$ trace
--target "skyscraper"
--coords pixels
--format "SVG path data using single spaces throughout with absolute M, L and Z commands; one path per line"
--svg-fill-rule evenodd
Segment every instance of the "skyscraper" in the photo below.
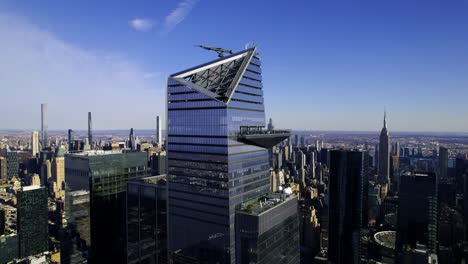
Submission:
M 6 156 L 7 177 L 8 180 L 10 180 L 14 177 L 18 178 L 19 174 L 19 169 L 18 152 L 16 151 L 7 151 Z
M 127 185 L 127 264 L 142 263 L 152 263 L 156 264 L 163 263 L 167 263 L 167 200 L 166 175 L 158 175 L 135 180 L 129 181 Z
M 18 202 L 17 207 L 17 225 L 20 245 L 19 250 L 22 258 L 37 254 L 42 253 L 48 250 L 48 214 L 47 191 L 45 187 L 35 186 L 28 186 L 22 188 L 17 195 Z
M 90 147 L 91 151 L 94 147 L 92 133 L 92 117 L 91 112 L 88 112 L 88 140 Z
M 380 137 L 378 161 L 378 179 L 380 184 L 386 186 L 386 189 L 390 188 L 390 152 L 389 145 L 390 147 L 389 138 L 389 134 L 387 130 L 386 119 L 386 111 L 384 114 L 383 127 L 381 131 Z
M 48 104 L 44 103 L 42 104 L 41 105 L 41 143 L 42 149 L 48 147 L 48 133 L 47 114 L 47 105 Z
M 131 128 L 129 136 L 128 144 L 128 148 L 130 148 L 132 150 L 136 150 L 137 146 L 136 145 L 136 141 L 133 128 Z
M 6 180 L 7 178 L 7 161 L 4 157 L 0 157 L 0 180 Z
M 400 177 L 400 181 L 398 201 L 398 209 L 396 249 L 399 254 L 411 249 L 415 249 L 417 243 L 425 245 L 431 250 L 435 252 L 437 248 L 437 194 L 436 175 L 433 173 L 406 173 Z
M 74 130 L 70 129 L 68 131 L 68 152 L 70 153 L 74 151 L 74 138 L 73 131 Z
M 444 147 L 440 147 L 439 150 L 439 178 L 443 180 L 447 180 L 448 174 L 448 149 Z
M 358 151 L 332 150 L 330 154 L 329 204 L 329 221 L 328 244 L 328 259 L 333 263 L 360 263 L 361 255 L 361 229 L 367 227 L 367 199 L 368 183 L 368 152 Z
M 168 245 L 170 253 L 174 258 L 194 259 L 206 263 L 241 263 L 236 257 L 235 221 L 236 209 L 244 202 L 269 192 L 270 180 L 268 149 L 288 137 L 290 133 L 264 133 L 265 119 L 260 62 L 254 47 L 171 75 L 168 80 L 167 95 L 168 117 L 167 145 L 168 155 Z
M 50 160 L 44 160 L 46 161 L 42 162 L 41 169 L 41 174 L 40 172 L 41 179 L 41 183 L 44 187 L 45 186 L 48 184 L 49 179 L 51 179 L 52 175 L 52 164 Z
M 238 264 L 249 263 L 271 263 L 286 264 L 299 263 L 300 259 L 299 244 L 299 232 L 298 203 L 297 196 L 293 195 L 288 196 L 283 194 L 275 193 L 271 193 L 260 199 L 256 199 L 241 206 L 236 213 L 236 251 Z
M 268 131 L 273 131 L 274 129 L 273 121 L 271 117 L 269 120 L 269 122 L 267 128 Z
M 55 196 L 56 198 L 61 197 L 63 198 L 65 194 L 64 195 L 65 185 L 64 187 L 65 181 L 65 161 L 64 154 L 62 149 L 58 149 L 56 152 L 52 162 L 51 167 L 52 178 L 56 185 L 56 187 L 54 190 Z
M 39 135 L 38 131 L 33 131 L 31 135 L 31 153 L 33 156 L 37 156 L 39 152 Z
M 90 220 L 91 242 L 91 258 L 94 263 L 125 263 L 127 258 L 126 253 L 126 186 L 128 181 L 148 176 L 147 159 L 147 152 L 134 152 L 106 151 L 94 150 L 72 154 L 67 154 L 65 158 L 65 170 L 67 179 L 67 183 L 73 191 L 80 190 L 90 190 Z
M 158 146 L 162 147 L 162 130 L 161 121 L 159 116 L 157 116 L 156 119 L 156 138 Z

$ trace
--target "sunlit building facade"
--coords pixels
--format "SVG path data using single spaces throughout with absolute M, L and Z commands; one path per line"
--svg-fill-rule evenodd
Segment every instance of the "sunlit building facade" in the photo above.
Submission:
M 169 230 L 168 245 L 170 254 L 183 258 L 185 262 L 191 260 L 203 263 L 235 263 L 235 212 L 241 203 L 267 193 L 270 189 L 268 148 L 288 137 L 289 134 L 276 133 L 264 134 L 265 120 L 260 60 L 254 47 L 229 56 L 171 75 L 168 80 L 167 96 L 168 118 L 168 218 Z

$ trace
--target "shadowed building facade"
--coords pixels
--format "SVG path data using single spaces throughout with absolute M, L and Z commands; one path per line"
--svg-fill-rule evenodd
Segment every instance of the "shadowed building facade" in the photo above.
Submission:
M 236 263 L 235 222 L 236 209 L 244 202 L 269 192 L 270 186 L 268 149 L 288 137 L 289 132 L 279 133 L 261 130 L 265 127 L 261 62 L 254 47 L 172 75 L 168 78 L 167 96 L 168 115 L 167 119 L 168 181 L 168 245 L 170 253 L 176 261 L 207 263 Z
M 329 220 L 328 243 L 328 258 L 331 263 L 360 263 L 361 255 L 366 253 L 361 251 L 361 230 L 367 227 L 367 210 L 368 172 L 369 156 L 367 152 L 357 151 L 334 150 L 330 152 L 329 204 Z
M 127 152 L 94 150 L 73 154 L 65 155 L 65 171 L 67 179 L 67 183 L 73 191 L 82 190 L 90 190 L 90 223 L 91 245 L 91 255 L 93 263 L 126 263 L 127 256 L 126 255 L 126 197 L 127 181 L 137 179 L 148 176 L 147 159 L 147 153 L 143 152 Z
M 435 253 L 437 249 L 437 227 L 438 207 L 436 177 L 436 173 L 424 173 L 412 172 L 403 174 L 400 178 L 400 190 L 398 198 L 398 209 L 396 247 L 398 255 L 416 249 L 418 244 L 422 244 Z
M 155 263 L 153 264 L 167 263 L 167 211 L 166 207 L 167 203 L 166 175 L 163 175 L 146 177 L 141 179 L 129 181 L 127 185 L 127 264 L 146 263 Z

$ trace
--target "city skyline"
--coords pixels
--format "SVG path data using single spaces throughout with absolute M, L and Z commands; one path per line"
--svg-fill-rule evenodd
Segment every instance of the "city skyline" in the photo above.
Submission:
M 78 2 L 7 0 L 0 1 L 0 98 L 0 196 L 0 263 L 75 264 L 94 263 L 137 264 L 248 264 L 468 263 L 468 110 L 465 106 L 468 99 L 468 34 L 468 0 L 448 4 L 433 0 L 358 1 L 239 1 L 191 0 L 122 2 L 82 0 Z
M 141 3 L 137 5 L 123 4 L 108 12 L 102 11 L 108 3 L 85 2 L 56 7 L 48 3 L 29 3 L 18 1 L 3 1 L 0 5 L 0 35 L 5 41 L 0 42 L 0 56 L 13 63 L 2 65 L 0 86 L 5 97 L 0 110 L 16 114 L 0 116 L 0 129 L 39 129 L 40 112 L 36 109 L 40 103 L 48 103 L 49 130 L 75 128 L 86 128 L 85 112 L 93 112 L 94 130 L 135 128 L 148 129 L 155 127 L 154 116 L 159 115 L 164 119 L 165 79 L 171 72 L 198 62 L 215 58 L 216 54 L 196 48 L 196 44 L 216 45 L 241 52 L 244 44 L 252 40 L 256 41 L 266 59 L 264 63 L 267 70 L 265 82 L 272 92 L 265 96 L 267 117 L 274 117 L 276 127 L 302 130 L 379 131 L 381 110 L 387 105 L 390 131 L 468 132 L 468 123 L 456 119 L 468 116 L 467 110 L 461 107 L 468 98 L 462 91 L 468 82 L 464 73 L 468 69 L 466 49 L 462 46 L 466 41 L 467 18 L 464 14 L 466 3 L 439 4 L 433 1 L 378 3 L 367 2 L 358 6 L 343 3 L 337 6 L 326 3 L 316 4 L 298 0 L 295 5 L 278 5 L 271 2 L 266 10 L 261 3 L 251 3 L 251 10 L 245 11 L 242 3 L 231 5 L 232 13 L 219 12 L 210 1 L 186 1 L 166 3 Z M 229 24 L 235 13 L 245 12 L 247 19 L 234 27 Z M 253 22 L 254 14 L 262 18 L 253 29 L 246 26 Z M 217 34 L 221 25 L 227 28 L 225 38 L 219 38 Z M 171 60 L 181 54 L 191 54 L 183 60 Z M 281 94 L 284 87 L 288 88 L 289 94 Z M 293 12 L 296 16 L 282 16 Z M 271 27 L 278 29 L 272 34 Z M 88 15 L 90 9 L 97 10 Z

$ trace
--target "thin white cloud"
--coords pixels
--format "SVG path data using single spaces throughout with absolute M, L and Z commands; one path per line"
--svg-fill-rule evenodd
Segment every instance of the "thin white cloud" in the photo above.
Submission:
M 132 19 L 134 20 L 129 21 L 129 26 L 138 31 L 146 32 L 151 30 L 155 25 L 154 21 L 153 21 L 150 19 L 138 18 Z
M 147 73 L 158 72 L 150 69 L 144 69 L 124 56 L 107 52 L 95 52 L 81 48 L 62 40 L 57 36 L 40 28 L 34 24 L 12 15 L 4 15 L 0 14 L 0 113 L 9 113 L 0 115 L 0 129 L 7 129 L 11 128 L 22 129 L 38 128 L 40 124 L 40 103 L 45 102 L 49 103 L 49 128 L 54 129 L 78 129 L 86 127 L 86 111 L 92 111 L 96 129 L 126 128 L 130 127 L 143 128 L 151 128 L 155 113 L 161 113 L 164 109 L 164 92 L 165 80 L 153 74 L 149 79 Z
M 187 17 L 197 2 L 199 0 L 182 0 L 178 5 L 165 19 L 164 22 L 164 32 L 168 32 L 172 30 Z

